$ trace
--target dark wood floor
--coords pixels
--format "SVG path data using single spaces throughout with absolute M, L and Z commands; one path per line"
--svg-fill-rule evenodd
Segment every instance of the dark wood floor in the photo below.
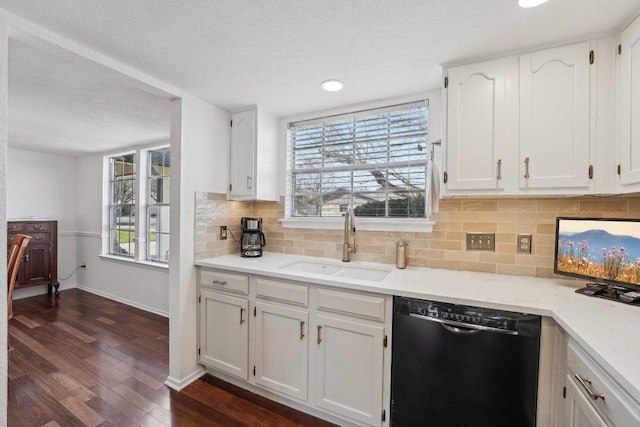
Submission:
M 46 308 L 50 297 L 42 296 L 14 301 L 15 317 L 9 323 L 9 339 L 8 412 L 8 425 L 12 427 L 25 426 L 326 426 L 332 425 L 247 392 L 207 375 L 177 394 L 162 384 L 168 374 L 168 319 L 76 289 L 63 291 L 52 307 Z

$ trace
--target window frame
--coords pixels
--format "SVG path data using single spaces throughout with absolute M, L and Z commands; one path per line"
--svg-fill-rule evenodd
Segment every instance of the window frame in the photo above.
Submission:
M 124 153 L 108 157 L 109 170 L 108 181 L 109 194 L 107 227 L 109 231 L 108 236 L 109 241 L 108 246 L 108 255 L 130 258 L 135 258 L 137 253 L 136 242 L 136 237 L 138 225 L 137 216 L 138 195 L 137 186 L 138 175 L 137 166 L 137 153 L 134 151 Z M 116 253 L 115 249 L 116 245 L 114 238 L 115 233 L 120 234 L 124 230 L 118 220 L 118 211 L 124 207 L 129 207 L 129 218 L 133 217 L 135 220 L 133 224 L 133 231 L 131 231 L 131 223 L 128 224 L 129 228 L 128 230 L 129 238 L 133 235 L 133 253 L 131 253 L 131 241 L 129 240 L 129 251 L 125 254 L 120 250 Z M 122 183 L 126 181 L 132 181 L 133 193 L 133 203 L 115 203 L 115 187 L 118 182 Z M 116 160 L 127 156 L 132 156 L 133 178 L 124 178 L 125 175 L 119 176 L 121 179 L 115 176 Z
M 156 253 L 158 254 L 165 250 L 163 246 L 163 240 L 160 236 L 165 236 L 170 237 L 170 213 L 167 211 L 168 217 L 166 223 L 167 229 L 151 231 L 151 212 L 153 208 L 158 208 L 156 216 L 156 228 L 160 222 L 165 223 L 162 220 L 162 207 L 170 208 L 170 190 L 168 202 L 152 202 L 151 180 L 158 180 L 163 183 L 164 189 L 164 180 L 168 179 L 170 184 L 171 175 L 170 172 L 170 165 L 165 167 L 164 163 L 165 155 L 168 149 L 169 160 L 171 157 L 171 146 L 159 147 L 161 148 L 147 150 L 147 165 L 145 177 L 146 179 L 146 192 L 147 194 L 145 207 L 146 215 L 146 260 L 152 262 L 168 263 L 169 259 L 170 244 L 166 250 L 167 254 L 166 260 L 159 256 L 152 256 L 150 247 L 152 242 L 151 235 L 155 233 L 156 241 Z M 163 170 L 161 175 L 152 175 L 153 157 L 153 152 L 162 152 L 163 166 Z M 168 168 L 169 173 L 165 174 Z
M 285 168 L 286 195 L 284 200 L 285 204 L 285 217 L 279 221 L 284 228 L 342 229 L 344 220 L 340 217 L 293 216 L 293 158 L 294 150 L 289 128 L 291 123 L 302 122 L 311 123 L 333 118 L 339 119 L 341 117 L 372 114 L 377 110 L 393 111 L 394 107 L 402 108 L 406 104 L 425 103 L 427 110 L 427 143 L 426 150 L 428 154 L 434 148 L 430 145 L 431 139 L 429 133 L 431 125 L 431 117 L 429 96 L 426 94 L 385 100 L 325 112 L 286 118 L 283 122 L 283 132 L 287 138 Z M 425 217 L 399 217 L 395 216 L 379 217 L 371 217 L 359 216 L 355 218 L 360 230 L 419 232 L 430 232 L 435 224 L 430 218 L 427 209 L 431 186 L 431 171 L 426 169 L 430 159 L 426 158 L 425 167 L 426 172 L 424 185 L 425 211 Z M 349 197 L 357 196 L 359 192 L 350 192 Z
M 171 149 L 170 143 L 166 143 L 149 146 L 131 148 L 125 151 L 107 154 L 103 155 L 103 185 L 102 198 L 103 202 L 102 229 L 102 249 L 100 257 L 108 259 L 148 265 L 167 269 L 170 261 L 168 255 L 166 261 L 149 258 L 148 231 L 150 223 L 148 216 L 148 200 L 150 196 L 149 185 L 149 175 L 150 153 L 157 150 Z M 134 248 L 134 255 L 117 253 L 113 248 L 114 241 L 111 231 L 111 222 L 113 193 L 111 160 L 115 158 L 133 154 L 136 173 L 135 178 L 135 203 Z M 170 206 L 170 201 L 163 205 Z M 166 234 L 170 236 L 170 228 Z

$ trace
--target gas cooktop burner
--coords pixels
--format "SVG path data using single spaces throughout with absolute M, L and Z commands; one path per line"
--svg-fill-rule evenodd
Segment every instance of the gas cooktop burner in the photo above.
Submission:
M 631 290 L 622 286 L 596 283 L 590 283 L 584 287 L 576 290 L 575 292 L 582 294 L 619 302 L 623 302 L 632 305 L 640 306 L 640 292 Z

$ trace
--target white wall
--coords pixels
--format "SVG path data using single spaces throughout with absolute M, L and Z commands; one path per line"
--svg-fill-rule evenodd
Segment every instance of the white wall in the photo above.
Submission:
M 101 257 L 103 232 L 102 227 L 103 158 L 105 154 L 94 154 L 77 158 L 77 177 L 75 184 L 78 197 L 75 205 L 77 213 L 77 264 L 86 263 L 87 267 L 78 271 L 76 287 L 165 316 L 169 316 L 169 273 L 167 268 L 149 266 L 129 261 L 122 261 Z
M 5 243 L 7 238 L 6 215 L 6 177 L 7 155 L 7 97 L 8 89 L 7 85 L 8 79 L 8 35 L 7 24 L 3 16 L 0 16 L 0 241 Z M 0 378 L 4 379 L 0 383 L 0 426 L 7 426 L 7 404 L 8 352 L 3 350 L 0 354 Z M 0 348 L 4 350 L 7 346 L 7 309 L 7 298 L 0 298 L 0 344 Z M 7 289 L 7 269 L 6 250 L 1 250 L 0 255 L 0 285 L 3 289 Z
M 65 280 L 60 280 L 61 289 L 67 289 L 76 285 L 76 276 L 73 272 L 78 265 L 76 255 L 76 158 L 67 156 L 13 148 L 8 148 L 7 187 L 7 216 L 9 220 L 33 218 L 58 220 L 58 279 L 69 277 Z M 46 285 L 15 290 L 14 298 L 18 299 L 46 293 L 47 289 Z
M 195 262 L 195 191 L 225 193 L 228 180 L 228 149 L 230 137 L 229 121 L 231 117 L 229 113 L 206 102 L 190 96 L 183 96 L 183 98 L 175 101 L 172 116 L 171 136 L 172 152 L 172 174 L 179 174 L 180 180 L 172 180 L 171 187 L 172 202 L 171 214 L 170 305 L 170 371 L 166 384 L 178 391 L 203 373 L 203 368 L 197 363 L 197 286 Z

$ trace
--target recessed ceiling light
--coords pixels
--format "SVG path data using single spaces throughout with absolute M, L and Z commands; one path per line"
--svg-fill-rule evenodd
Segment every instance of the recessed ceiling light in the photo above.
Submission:
M 327 80 L 322 82 L 320 86 L 325 90 L 330 92 L 334 92 L 339 91 L 343 88 L 343 84 L 340 80 L 330 79 L 332 80 Z
M 548 1 L 549 0 L 519 0 L 519 6 L 523 8 L 530 8 L 538 6 Z

